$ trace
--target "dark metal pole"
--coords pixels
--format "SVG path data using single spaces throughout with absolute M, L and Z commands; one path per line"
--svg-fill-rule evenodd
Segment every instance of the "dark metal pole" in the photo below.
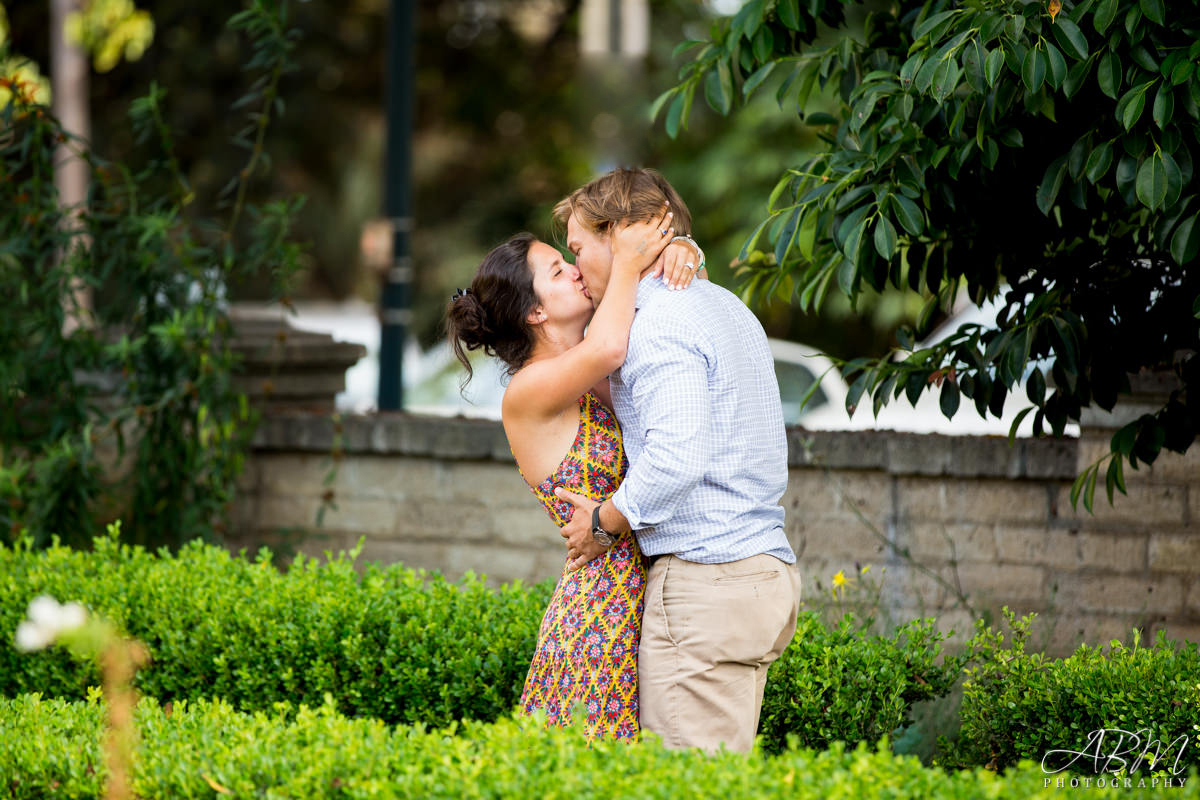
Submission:
M 411 176 L 415 54 L 415 0 L 390 0 L 387 69 L 387 122 L 385 210 L 393 229 L 392 263 L 387 273 L 381 297 L 381 339 L 380 343 L 378 405 L 380 410 L 399 410 L 403 408 L 403 350 L 412 316 L 410 296 L 413 271 L 410 241 L 413 225 L 411 206 Z

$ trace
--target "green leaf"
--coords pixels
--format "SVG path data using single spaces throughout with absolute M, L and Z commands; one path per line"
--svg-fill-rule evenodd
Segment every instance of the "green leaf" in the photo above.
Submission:
M 764 26 L 759 28 L 753 39 L 752 50 L 754 56 L 760 63 L 767 62 L 774 52 L 774 37 L 769 27 Z
M 732 79 L 729 63 L 723 60 L 718 62 L 715 68 L 709 71 L 705 81 L 705 99 L 711 107 L 723 115 L 727 115 L 732 106 Z
M 800 30 L 800 18 L 798 0 L 779 0 L 776 9 L 778 18 L 783 25 L 792 30 Z
M 985 77 L 989 86 L 994 86 L 1004 64 L 1004 53 L 1001 46 L 990 52 L 987 57 L 985 63 Z
M 754 72 L 746 81 L 743 86 L 743 96 L 748 98 L 753 90 L 757 88 L 771 73 L 779 62 L 772 61 L 767 63 Z
M 1077 510 L 1079 506 L 1079 495 L 1084 490 L 1084 486 L 1087 481 L 1087 474 L 1091 467 L 1083 471 L 1076 477 L 1075 482 L 1070 485 L 1070 507 Z
M 1030 401 L 1040 407 L 1045 401 L 1046 384 L 1045 378 L 1040 368 L 1034 367 L 1027 382 L 1026 389 L 1027 395 Z
M 916 53 L 908 58 L 902 66 L 899 73 L 899 77 L 901 84 L 904 88 L 908 88 L 912 83 L 915 77 L 923 66 L 925 62 L 925 55 L 922 53 Z
M 818 213 L 810 212 L 805 214 L 798 228 L 796 236 L 796 245 L 804 258 L 808 261 L 812 261 L 813 257 L 818 218 Z
M 862 395 L 866 388 L 869 372 L 863 372 L 850 386 L 847 392 L 845 400 L 845 407 L 848 414 L 852 416 Z
M 960 390 L 958 385 L 953 381 L 948 379 L 943 382 L 939 403 L 942 412 L 948 419 L 952 419 L 959 408 L 961 400 Z
M 943 63 L 935 58 L 931 58 L 923 64 L 914 77 L 913 85 L 920 93 L 925 94 L 929 93 L 936 72 Z
M 1007 25 L 1009 37 L 1015 41 L 1020 39 L 1025 27 L 1025 18 L 1019 14 L 1015 14 L 1008 19 Z
M 852 265 L 857 262 L 860 248 L 865 234 L 867 220 L 864 218 L 855 225 L 847 235 L 843 249 L 846 258 Z M 846 294 L 851 294 L 847 289 Z M 841 282 L 839 274 L 839 283 Z
M 1112 163 L 1113 149 L 1111 142 L 1106 142 L 1091 151 L 1085 166 L 1085 173 L 1089 181 L 1095 183 L 1106 174 Z
M 763 4 L 762 0 L 752 0 L 743 5 L 734 17 L 729 29 L 731 34 L 738 38 L 744 37 L 750 41 L 762 23 Z
M 1189 59 L 1183 58 L 1178 61 L 1171 72 L 1171 83 L 1176 86 L 1188 81 L 1196 69 Z
M 671 58 L 673 60 L 679 57 L 680 55 L 688 50 L 698 46 L 707 44 L 707 42 L 700 40 L 685 40 L 679 44 L 673 49 Z
M 909 233 L 914 236 L 920 235 L 924 229 L 924 218 L 922 212 L 915 202 L 903 195 L 891 195 L 893 209 L 900 225 Z
M 1143 16 L 1141 9 L 1137 6 L 1133 6 L 1129 10 L 1125 17 L 1124 26 L 1127 34 L 1132 36 L 1134 31 L 1138 28 Z
M 1020 426 L 1026 416 L 1036 409 L 1032 406 L 1021 410 L 1014 419 L 1009 429 L 1008 437 L 1010 444 L 1014 442 Z
M 1036 93 L 1042 86 L 1046 73 L 1048 60 L 1043 53 L 1032 47 L 1027 52 L 1022 63 L 1022 78 L 1030 93 Z
M 1188 264 L 1195 259 L 1200 248 L 1200 212 L 1181 223 L 1172 236 L 1170 251 L 1173 259 L 1180 265 Z
M 1172 88 L 1164 82 L 1160 87 L 1156 95 L 1152 110 L 1152 114 L 1154 121 L 1160 129 L 1165 129 L 1170 122 L 1174 112 L 1174 101 Z
M 1149 19 L 1159 25 L 1165 24 L 1166 13 L 1165 10 L 1165 5 L 1163 0 L 1139 0 L 1139 5 L 1143 14 Z
M 662 108 L 677 92 L 678 88 L 671 88 L 664 92 L 652 103 L 650 111 L 650 118 L 651 122 L 656 120 Z
M 897 243 L 897 233 L 894 226 L 885 214 L 881 213 L 875 225 L 873 237 L 876 250 L 883 259 L 891 259 L 895 252 Z
M 1120 61 L 1115 52 L 1110 51 L 1103 56 L 1098 64 L 1097 79 L 1102 92 L 1115 100 L 1121 85 L 1121 68 Z
M 806 116 L 805 122 L 811 126 L 836 125 L 839 121 L 830 114 L 823 112 L 817 112 Z
M 684 92 L 681 91 L 676 95 L 674 100 L 669 107 L 665 123 L 665 128 L 669 138 L 676 139 L 681 123 L 681 119 L 685 102 Z
M 1086 81 L 1092 64 L 1091 60 L 1077 62 L 1068 72 L 1066 78 L 1063 83 L 1063 90 L 1068 98 L 1073 98 L 1082 87 Z
M 928 332 L 931 323 L 934 315 L 940 307 L 940 298 L 935 294 L 927 300 L 918 316 L 916 323 L 916 330 L 919 335 L 923 335 Z
M 1051 44 L 1047 44 L 1046 49 L 1046 54 L 1049 66 L 1049 84 L 1056 89 L 1060 87 L 1065 79 L 1067 74 L 1067 67 L 1065 59 L 1059 49 Z
M 935 70 L 932 78 L 931 89 L 934 97 L 940 103 L 946 99 L 957 87 L 961 72 L 956 59 L 948 58 L 940 63 Z
M 1056 37 L 1066 50 L 1080 60 L 1086 59 L 1088 55 L 1088 45 L 1086 37 L 1074 21 L 1061 14 L 1055 21 L 1054 26 Z
M 956 14 L 961 13 L 957 8 L 952 10 L 939 13 L 927 18 L 914 28 L 913 35 L 914 42 L 920 39 L 940 24 Z
M 1136 86 L 1127 91 L 1118 102 L 1116 110 L 1116 115 L 1126 129 L 1130 130 L 1136 124 L 1144 109 L 1145 103 L 1145 95 L 1151 81 Z
M 855 294 L 854 289 L 857 270 L 854 261 L 843 259 L 837 271 L 837 279 L 839 287 L 846 296 L 853 298 Z
M 1067 156 L 1062 156 L 1050 164 L 1044 174 L 1042 182 L 1037 192 L 1036 199 L 1037 205 L 1044 215 L 1048 216 L 1061 189 L 1067 170 Z
M 1103 35 L 1104 31 L 1110 26 L 1116 16 L 1118 8 L 1118 0 L 1101 0 L 1096 9 L 1093 19 L 1093 23 L 1097 32 Z
M 1159 209 L 1162 205 L 1167 195 L 1168 188 L 1166 167 L 1161 151 L 1157 151 L 1146 159 L 1138 170 L 1136 184 L 1136 192 L 1138 200 L 1152 211 Z
M 1114 500 L 1114 488 L 1119 489 L 1122 494 L 1126 494 L 1123 477 L 1122 464 L 1122 460 L 1118 455 L 1111 459 L 1106 474 L 1106 491 L 1108 500 L 1111 506 Z
M 785 262 L 786 256 L 793 243 L 803 209 L 798 206 L 790 212 L 776 242 L 774 252 L 777 263 L 781 265 Z
M 1094 496 L 1099 469 L 1098 465 L 1090 469 L 1090 475 L 1084 495 L 1084 505 L 1086 510 L 1090 513 L 1094 513 Z
M 1138 432 L 1139 424 L 1136 420 L 1125 425 L 1114 433 L 1110 442 L 1110 449 L 1113 453 L 1127 456 L 1131 454 L 1135 445 Z

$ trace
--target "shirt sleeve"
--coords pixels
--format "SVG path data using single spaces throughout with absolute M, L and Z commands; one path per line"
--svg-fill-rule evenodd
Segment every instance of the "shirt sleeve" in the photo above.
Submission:
M 709 359 L 703 334 L 675 318 L 644 320 L 649 334 L 635 347 L 631 340 L 631 357 L 622 369 L 621 375 L 644 430 L 643 448 L 612 497 L 613 503 L 635 530 L 653 527 L 669 519 L 703 478 L 709 463 L 711 443 L 709 380 Z

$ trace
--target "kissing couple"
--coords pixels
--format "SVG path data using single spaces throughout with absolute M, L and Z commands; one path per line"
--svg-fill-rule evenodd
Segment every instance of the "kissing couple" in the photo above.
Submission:
M 529 234 L 518 234 L 487 254 L 468 288 L 455 293 L 446 315 L 454 351 L 471 374 L 466 351 L 480 349 L 505 363 L 510 379 L 502 404 L 503 426 L 519 471 L 558 527 L 567 549 L 564 568 L 543 619 L 520 703 L 524 712 L 543 711 L 550 724 L 567 724 L 577 704 L 585 709 L 587 736 L 635 740 L 643 729 L 660 736 L 667 747 L 749 751 L 754 744 L 768 668 L 794 636 L 801 583 L 779 501 L 787 486 L 787 447 L 779 390 L 765 331 L 737 296 L 706 279 L 703 252 L 692 237 L 689 209 L 664 177 L 650 169 L 617 169 L 574 191 L 554 208 L 571 258 Z

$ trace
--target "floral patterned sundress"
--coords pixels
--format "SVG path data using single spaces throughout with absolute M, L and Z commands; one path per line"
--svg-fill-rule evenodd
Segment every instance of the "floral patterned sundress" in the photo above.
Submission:
M 575 705 L 581 705 L 586 715 L 587 738 L 634 739 L 639 731 L 637 662 L 645 583 L 645 567 L 634 536 L 629 532 L 620 535 L 608 553 L 571 573 L 564 567 L 542 621 L 535 651 L 520 702 L 525 713 L 543 709 L 550 725 L 569 725 Z M 615 491 L 628 467 L 616 418 L 591 391 L 579 399 L 580 419 L 577 436 L 563 461 L 548 479 L 531 488 L 560 528 L 570 519 L 575 507 L 553 495 L 558 486 L 602 502 Z

